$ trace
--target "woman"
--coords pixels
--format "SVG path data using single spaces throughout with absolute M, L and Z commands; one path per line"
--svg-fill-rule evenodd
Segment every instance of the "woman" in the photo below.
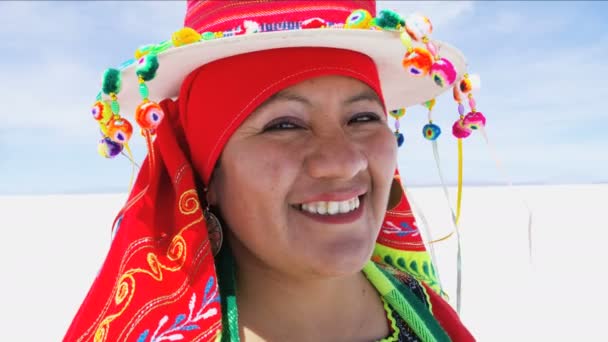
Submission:
M 65 337 L 65 341 L 208 341 L 473 341 L 472 337 L 443 297 L 396 174 L 397 143 L 387 124 L 387 111 L 431 100 L 464 74 L 464 61 L 455 49 L 442 47 L 442 57 L 452 57 L 452 62 L 424 52 L 417 42 L 408 44 L 406 34 L 421 41 L 431 50 L 442 45 L 429 45 L 425 20 L 413 20 L 408 27 L 396 13 L 384 12 L 375 17 L 374 1 L 206 1 L 189 3 L 185 26 L 192 28 L 178 31 L 170 41 L 136 50 L 137 68 L 109 69 L 104 75 L 103 88 L 92 111 L 103 134 L 99 151 L 110 157 L 127 150 L 132 126 L 121 114 L 132 110 L 138 103 L 132 91 L 137 81 L 141 98 L 134 117 L 149 145 L 149 152 L 127 202 L 117 218 L 111 249 L 99 274 Z M 394 51 L 406 52 L 412 63 L 394 59 Z M 426 65 L 420 56 L 436 57 Z M 157 105 L 151 98 L 165 99 Z

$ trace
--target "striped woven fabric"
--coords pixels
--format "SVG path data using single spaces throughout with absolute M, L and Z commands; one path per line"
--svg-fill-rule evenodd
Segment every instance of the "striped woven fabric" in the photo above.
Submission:
M 253 21 L 259 24 L 262 31 L 286 30 L 299 28 L 299 23 L 312 18 L 320 18 L 330 23 L 343 23 L 350 13 L 358 9 L 366 9 L 374 16 L 376 12 L 375 1 L 363 0 L 336 0 L 332 1 L 324 0 L 259 0 L 243 1 L 221 0 L 207 0 L 201 1 L 189 0 L 187 6 L 187 12 L 183 26 L 192 28 L 201 33 L 206 31 L 217 32 L 243 31 L 243 24 L 245 20 Z

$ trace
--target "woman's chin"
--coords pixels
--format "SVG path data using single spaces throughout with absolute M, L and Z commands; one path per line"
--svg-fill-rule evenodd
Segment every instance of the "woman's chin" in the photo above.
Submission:
M 349 246 L 344 246 L 322 250 L 317 250 L 317 253 L 312 258 L 309 263 L 309 267 L 314 274 L 325 277 L 338 277 L 350 275 L 360 272 L 371 257 L 373 250 L 373 243 L 371 247 L 367 245 Z

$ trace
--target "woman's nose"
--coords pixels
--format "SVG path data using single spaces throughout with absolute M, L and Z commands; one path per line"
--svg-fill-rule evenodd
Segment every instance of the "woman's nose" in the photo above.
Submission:
M 310 177 L 317 178 L 351 179 L 360 172 L 368 167 L 367 157 L 357 147 L 356 143 L 342 132 L 323 138 L 319 137 L 315 138 L 317 141 L 313 143 L 315 149 L 306 157 L 306 167 Z

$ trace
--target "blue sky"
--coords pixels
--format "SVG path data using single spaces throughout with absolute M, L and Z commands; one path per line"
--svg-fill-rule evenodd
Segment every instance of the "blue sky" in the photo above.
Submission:
M 433 38 L 446 41 L 462 50 L 467 58 L 470 72 L 481 74 L 482 88 L 476 95 L 479 110 L 488 118 L 487 130 L 492 144 L 514 182 L 552 184 L 608 182 L 608 115 L 607 106 L 608 84 L 604 78 L 608 73 L 608 37 L 608 2 L 422 2 L 380 1 L 379 8 L 393 8 L 404 14 L 416 11 L 427 15 L 434 24 Z M 105 160 L 96 153 L 98 133 L 89 113 L 103 70 L 129 59 L 137 46 L 163 41 L 182 25 L 185 3 L 173 1 L 125 2 L 4 2 L 0 3 L 0 39 L 2 43 L 2 60 L 0 70 L 0 194 L 32 194 L 86 192 L 121 192 L 127 190 L 131 169 L 125 159 Z M 407 139 L 399 154 L 400 170 L 410 185 L 438 184 L 430 144 L 420 136 L 427 115 L 421 107 L 411 109 L 401 124 Z M 470 184 L 505 183 L 480 135 L 465 140 L 465 182 Z M 439 142 L 442 162 L 449 184 L 456 180 L 456 143 L 449 134 L 444 134 Z M 435 121 L 448 133 L 457 114 L 451 95 L 447 93 L 440 97 L 434 113 Z M 145 152 L 142 139 L 134 139 L 134 151 L 139 161 Z

